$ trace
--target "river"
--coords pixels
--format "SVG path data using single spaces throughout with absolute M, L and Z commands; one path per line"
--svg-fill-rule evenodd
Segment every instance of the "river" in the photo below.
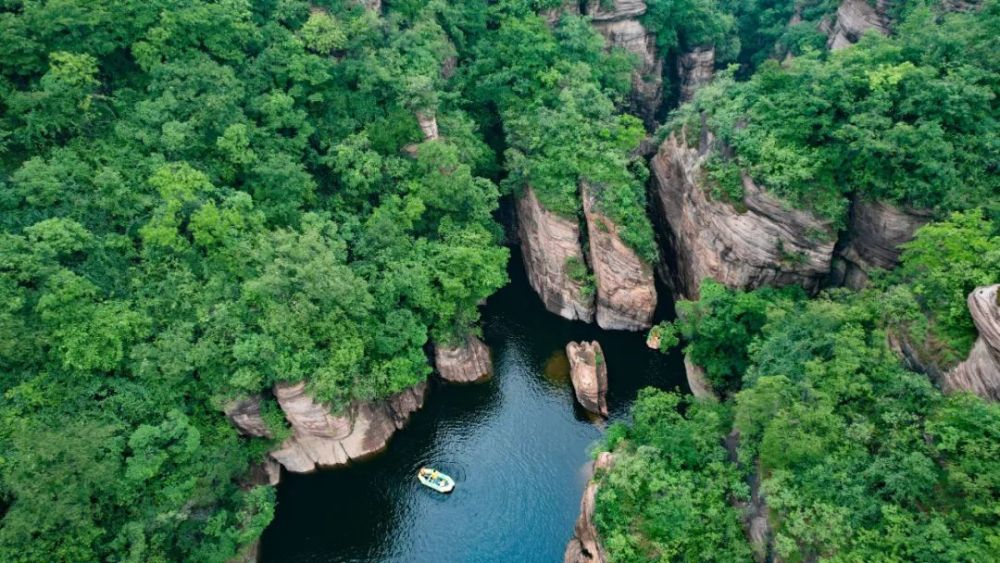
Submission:
M 639 389 L 646 386 L 687 389 L 680 355 L 666 356 L 645 347 L 643 334 L 601 330 L 595 325 L 567 321 L 547 312 L 527 282 L 519 254 L 514 251 L 510 267 L 511 283 L 489 299 L 483 310 L 484 339 L 493 351 L 495 375 L 485 383 L 453 386 L 433 380 L 424 408 L 415 414 L 407 427 L 394 436 L 387 451 L 375 458 L 349 467 L 306 475 L 284 474 L 279 489 L 275 519 L 262 537 L 262 562 L 405 562 L 409 563 L 560 562 L 565 545 L 571 535 L 585 482 L 589 448 L 599 440 L 607 423 L 593 421 L 575 402 L 563 348 L 570 340 L 599 340 L 610 371 L 608 401 L 612 421 L 623 420 Z M 419 485 L 414 475 L 421 465 L 431 465 L 456 478 L 454 493 L 444 496 Z M 669 302 L 657 312 L 658 319 L 671 314 Z M 667 292 L 660 288 L 661 301 L 667 301 Z

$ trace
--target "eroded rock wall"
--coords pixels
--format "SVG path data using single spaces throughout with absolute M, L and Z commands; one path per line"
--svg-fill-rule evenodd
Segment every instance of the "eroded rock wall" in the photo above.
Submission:
M 574 527 L 574 534 L 568 543 L 564 555 L 564 563 L 605 563 L 607 559 L 606 552 L 601 544 L 600 539 L 593 520 L 598 482 L 599 473 L 609 471 L 614 463 L 614 455 L 608 452 L 602 452 L 594 463 L 593 470 L 595 477 L 589 481 L 582 496 L 579 515 Z
M 652 127 L 655 122 L 655 116 L 661 104 L 663 88 L 662 80 L 663 62 L 657 54 L 655 36 L 649 33 L 638 19 L 646 12 L 647 6 L 643 0 L 615 0 L 609 9 L 599 0 L 594 0 L 588 4 L 586 13 L 591 17 L 594 28 L 604 36 L 609 46 L 622 48 L 638 57 L 640 64 L 633 74 L 633 113 L 642 117 L 648 126 Z
M 705 165 L 713 139 L 709 132 L 703 131 L 699 146 L 689 146 L 684 131 L 667 137 L 651 161 L 652 176 L 660 210 L 667 223 L 669 251 L 675 257 L 676 267 L 669 273 L 677 298 L 697 300 L 701 281 L 708 276 L 732 288 L 751 289 L 766 285 L 777 286 L 797 284 L 811 291 L 817 290 L 829 272 L 835 241 L 835 233 L 830 222 L 819 219 L 807 211 L 796 209 L 766 192 L 747 176 L 743 176 L 744 196 L 739 208 L 728 202 L 712 199 L 703 187 Z
M 653 269 L 622 241 L 618 234 L 618 226 L 606 216 L 597 210 L 594 188 L 583 182 L 580 187 L 588 233 L 590 264 L 596 281 L 596 319 L 599 326 L 605 329 L 632 330 L 644 330 L 651 326 L 657 300 Z
M 273 436 L 262 417 L 261 412 L 261 396 L 251 396 L 232 401 L 225 406 L 224 411 L 231 423 L 245 436 L 252 437 L 272 438 Z
M 460 346 L 451 346 L 435 345 L 435 364 L 442 379 L 450 382 L 467 383 L 478 381 L 492 376 L 492 366 L 489 348 L 479 338 L 470 335 Z
M 840 276 L 840 284 L 857 290 L 868 284 L 870 273 L 875 269 L 891 270 L 897 266 L 901 252 L 900 246 L 910 241 L 918 229 L 930 220 L 930 215 L 925 212 L 900 208 L 885 202 L 856 199 L 853 203 L 847 229 L 846 241 L 837 253 L 844 262 L 844 269 Z
M 995 401 L 1000 399 L 1000 302 L 997 297 L 1000 284 L 977 288 L 968 297 L 968 306 L 979 335 L 967 359 L 945 374 L 942 384 L 944 391 L 956 391 L 961 390 L 970 391 L 986 399 Z
M 856 43 L 866 31 L 873 30 L 886 35 L 889 31 L 888 0 L 876 0 L 874 4 L 866 0 L 843 0 L 839 6 L 833 23 L 828 33 L 828 47 L 832 50 L 838 50 Z
M 294 432 L 271 456 L 290 472 L 305 473 L 321 468 L 337 467 L 374 454 L 384 449 L 392 435 L 407 423 L 411 414 L 422 406 L 426 389 L 426 381 L 379 402 L 358 402 L 351 405 L 344 414 L 332 415 L 328 406 L 316 402 L 308 393 L 304 382 L 291 384 L 281 383 L 274 385 L 274 394 Z
M 529 283 L 541 298 L 547 310 L 570 320 L 580 320 L 591 323 L 594 318 L 594 302 L 593 293 L 587 285 L 586 280 L 573 279 L 569 274 L 570 262 L 576 262 L 582 265 L 586 263 L 580 241 L 580 230 L 577 221 L 561 217 L 545 209 L 538 200 L 530 186 L 517 201 L 518 229 L 523 258 Z
M 679 98 L 681 103 L 690 101 L 699 88 L 711 82 L 714 75 L 715 57 L 715 46 L 704 46 L 692 50 L 679 56 L 677 60 L 677 70 L 680 83 Z

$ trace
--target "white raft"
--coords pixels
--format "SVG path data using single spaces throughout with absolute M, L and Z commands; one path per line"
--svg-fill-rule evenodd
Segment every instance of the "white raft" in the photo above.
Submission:
M 454 481 L 451 477 L 431 468 L 424 467 L 419 470 L 417 477 L 419 481 L 424 485 L 440 493 L 448 493 L 452 491 L 455 485 Z

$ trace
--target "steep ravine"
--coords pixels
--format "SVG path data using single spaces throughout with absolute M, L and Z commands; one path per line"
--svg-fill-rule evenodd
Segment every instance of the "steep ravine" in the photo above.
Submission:
M 666 356 L 645 346 L 643 333 L 601 330 L 598 325 L 566 320 L 547 311 L 527 281 L 521 258 L 515 250 L 510 263 L 511 283 L 489 299 L 483 308 L 483 340 L 492 352 L 493 376 L 477 384 L 450 384 L 434 376 L 429 383 L 423 408 L 412 414 L 409 424 L 390 441 L 385 451 L 361 462 L 306 474 L 284 473 L 279 489 L 276 517 L 261 539 L 262 561 L 559 561 L 571 534 L 587 478 L 588 448 L 600 437 L 605 424 L 624 420 L 640 387 L 685 388 L 680 354 Z M 577 402 L 570 382 L 566 343 L 599 341 L 608 370 L 607 422 L 592 418 Z M 432 463 L 456 478 L 459 487 L 446 498 L 418 485 L 414 477 L 417 467 Z M 656 321 L 673 316 L 670 302 L 662 302 L 655 313 Z

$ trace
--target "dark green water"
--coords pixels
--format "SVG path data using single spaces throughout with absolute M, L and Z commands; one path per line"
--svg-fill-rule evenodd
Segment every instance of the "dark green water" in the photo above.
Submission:
M 483 310 L 484 337 L 493 350 L 495 374 L 487 383 L 459 386 L 433 382 L 424 408 L 415 414 L 408 427 L 396 434 L 384 455 L 351 467 L 305 475 L 285 474 L 279 487 L 276 517 L 262 539 L 262 559 L 266 562 L 551 562 L 560 561 L 578 513 L 589 449 L 601 436 L 605 423 L 593 423 L 575 402 L 562 351 L 569 340 L 599 340 L 609 368 L 609 405 L 612 421 L 624 418 L 640 387 L 686 388 L 680 356 L 668 357 L 645 348 L 643 334 L 600 330 L 594 325 L 566 321 L 547 312 L 526 282 L 519 254 L 511 257 L 511 284 L 492 297 Z M 453 476 L 458 484 L 452 495 L 442 496 L 418 484 L 414 474 L 421 465 L 431 465 Z M 669 314 L 669 303 L 657 315 Z

